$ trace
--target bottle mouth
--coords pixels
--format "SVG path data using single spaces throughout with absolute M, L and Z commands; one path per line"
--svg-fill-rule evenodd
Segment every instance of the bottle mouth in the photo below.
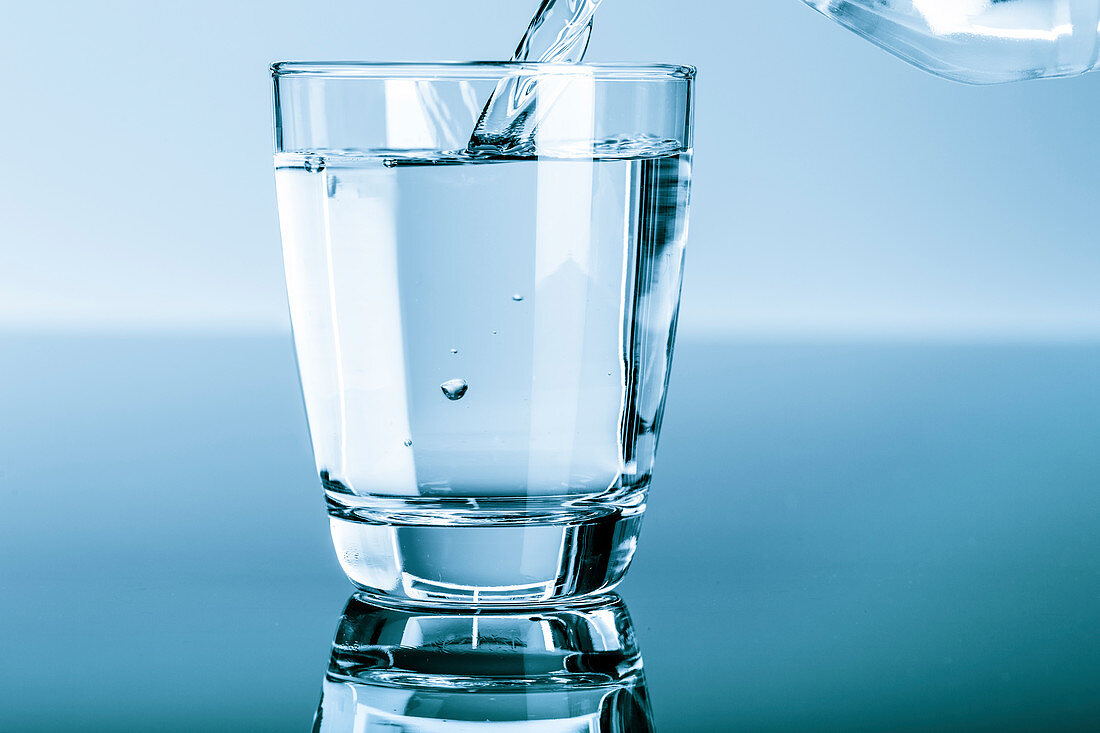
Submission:
M 695 79 L 696 71 L 694 66 L 669 64 L 559 63 L 492 61 L 458 62 L 454 61 L 436 62 L 290 61 L 279 61 L 269 67 L 274 78 L 294 75 L 382 79 L 395 78 L 432 80 L 437 79 L 467 79 L 496 78 L 512 73 L 547 75 L 577 75 L 612 81 L 658 81 L 663 80 L 678 81 Z

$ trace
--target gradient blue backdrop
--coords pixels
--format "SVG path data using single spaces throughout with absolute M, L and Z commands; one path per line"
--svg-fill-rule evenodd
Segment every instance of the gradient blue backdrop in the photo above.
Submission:
M 1100 249 L 1095 242 L 1096 194 L 1100 191 L 1099 76 L 987 88 L 956 86 L 913 70 L 830 23 L 797 1 L 609 0 L 601 13 L 588 56 L 594 60 L 686 62 L 699 66 L 694 212 L 683 318 L 684 332 L 1001 339 L 1100 337 Z M 535 1 L 299 2 L 41 2 L 8 4 L 0 50 L 4 171 L 0 184 L 0 326 L 39 329 L 287 329 L 270 159 L 269 62 L 279 59 L 439 60 L 505 57 L 521 32 Z
M 676 367 L 646 528 L 624 594 L 634 613 L 660 731 L 1093 731 L 1100 728 L 1100 452 L 1100 255 L 1093 235 L 1100 187 L 1100 76 L 990 88 L 955 86 L 906 67 L 793 0 L 606 0 L 590 52 L 595 60 L 691 62 L 699 66 L 695 205 Z M 0 698 L 0 731 L 308 730 L 339 611 L 350 590 L 333 554 L 294 374 L 274 201 L 268 62 L 285 58 L 463 59 L 507 56 L 536 0 L 180 3 L 20 1 L 0 10 Z M 976 343 L 1039 340 L 1089 343 Z

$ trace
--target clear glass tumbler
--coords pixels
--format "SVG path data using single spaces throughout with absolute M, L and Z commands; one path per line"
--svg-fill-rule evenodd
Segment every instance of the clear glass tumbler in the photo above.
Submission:
M 623 577 L 636 545 L 660 427 L 679 303 L 690 177 L 693 70 L 689 67 L 502 63 L 438 64 L 275 63 L 276 179 L 287 283 L 300 374 L 316 462 L 325 492 L 338 559 L 352 582 L 368 593 L 408 604 L 543 604 L 607 590 Z M 494 90 L 506 95 L 527 136 L 505 156 L 466 146 Z

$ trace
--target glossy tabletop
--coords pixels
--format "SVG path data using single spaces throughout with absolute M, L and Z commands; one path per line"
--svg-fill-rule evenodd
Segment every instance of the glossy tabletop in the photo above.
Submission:
M 709 342 L 684 338 L 678 349 L 650 506 L 634 566 L 620 591 L 633 619 L 657 731 L 1090 730 L 1100 722 L 1100 345 Z M 0 357 L 0 731 L 308 731 L 312 721 L 337 624 L 352 589 L 336 564 L 308 444 L 289 335 L 62 336 L 8 333 Z

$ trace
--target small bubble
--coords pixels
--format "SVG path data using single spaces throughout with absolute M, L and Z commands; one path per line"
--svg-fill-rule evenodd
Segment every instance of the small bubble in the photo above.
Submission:
M 307 172 L 322 172 L 326 166 L 326 161 L 322 156 L 310 155 L 305 158 L 303 163 L 304 167 Z
M 440 385 L 441 390 L 448 399 L 452 401 L 460 399 L 466 394 L 468 387 L 466 380 L 460 378 L 446 381 Z
M 524 300 L 524 296 L 522 294 L 518 293 L 514 293 L 512 296 L 512 300 L 516 302 L 519 302 Z
M 456 355 L 460 352 L 459 351 L 457 348 L 451 348 L 450 351 L 451 354 Z
M 413 446 L 413 441 L 410 439 L 406 439 L 404 442 L 404 446 L 409 447 Z

